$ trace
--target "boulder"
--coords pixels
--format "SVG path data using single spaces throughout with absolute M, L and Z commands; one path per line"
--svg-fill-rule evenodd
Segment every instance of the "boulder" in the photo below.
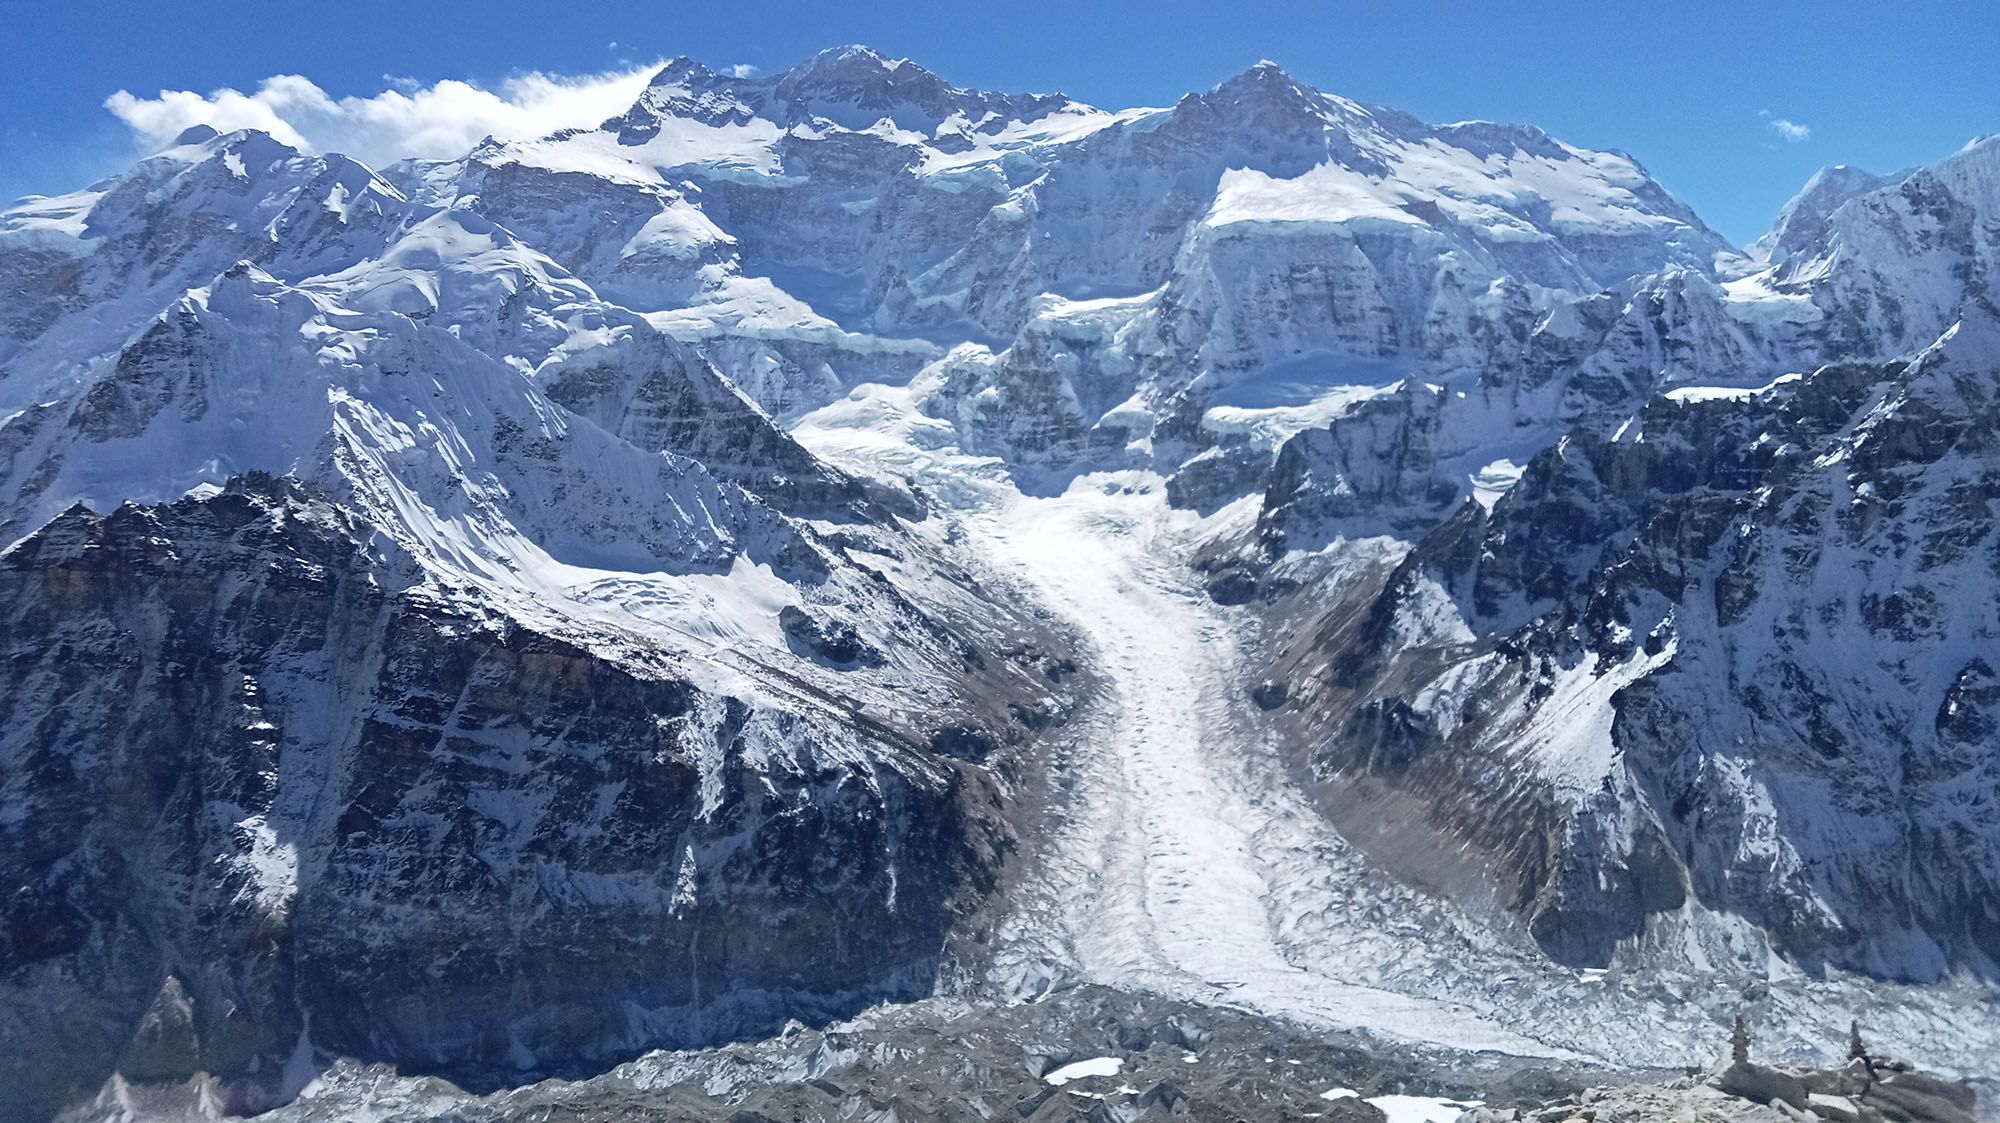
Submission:
M 1804 1111 L 1809 1104 L 1809 1093 L 1800 1077 L 1770 1067 L 1746 1062 L 1738 1062 L 1723 1070 L 1714 1081 L 1715 1086 L 1726 1093 L 1767 1105 L 1781 1102 Z
M 1809 1094 L 1807 1108 L 1813 1114 L 1836 1123 L 1858 1123 L 1861 1117 L 1860 1109 L 1852 1100 L 1844 1096 L 1825 1093 L 1814 1092 Z

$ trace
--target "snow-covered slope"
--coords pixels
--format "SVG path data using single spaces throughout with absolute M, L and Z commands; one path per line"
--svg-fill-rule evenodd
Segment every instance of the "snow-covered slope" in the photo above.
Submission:
M 1935 166 L 1885 180 L 1823 175 L 1785 212 L 1763 270 L 1719 283 L 1671 271 L 1642 290 L 1579 368 L 1570 423 L 1527 443 L 1532 460 L 1462 420 L 1468 411 L 1442 386 L 1370 400 L 1283 446 L 1250 544 L 1205 559 L 1216 595 L 1269 606 L 1277 680 L 1291 682 L 1288 711 L 1314 772 L 1338 790 L 1421 792 L 1426 826 L 1386 821 L 1350 794 L 1329 797 L 1345 823 L 1387 856 L 1439 835 L 1483 852 L 1481 873 L 1554 956 L 1583 964 L 1665 962 L 1758 967 L 1772 955 L 1898 979 L 1993 974 L 1994 823 L 1975 791 L 1991 784 L 1983 680 L 2000 647 L 2000 624 L 1988 612 L 1995 458 L 1984 435 L 2000 361 L 1992 345 L 1992 143 L 1981 140 Z M 1388 530 L 1412 545 L 1380 592 L 1316 572 L 1355 538 Z M 1649 385 L 1616 375 L 1615 354 L 1643 355 L 1661 377 Z M 1508 488 L 1486 489 L 1476 466 L 1502 453 Z
M 1923 347 L 1950 326 L 1968 306 L 1993 306 L 1992 279 L 2000 268 L 2000 238 L 1995 233 L 1995 217 L 2000 214 L 2000 135 L 1975 140 L 1953 156 L 1847 199 L 1825 217 L 1822 234 L 1775 266 L 1771 284 L 1780 291 L 1806 295 L 1826 313 L 1825 340 L 1842 355 L 1895 357 Z
M 933 411 L 962 421 L 969 439 L 1038 463 L 1050 452 L 1148 456 L 1155 429 L 1170 437 L 1167 468 L 1218 439 L 1193 424 L 1210 397 L 1237 385 L 1236 406 L 1285 409 L 1301 384 L 1474 371 L 1491 349 L 1474 336 L 1525 337 L 1549 307 L 1676 263 L 1706 274 L 1734 252 L 1628 157 L 1567 147 L 1536 130 L 1476 123 L 1437 127 L 1306 88 L 1268 62 L 1167 109 L 1105 112 L 1054 96 L 1006 96 L 952 88 L 914 64 L 842 47 L 772 79 L 731 79 L 684 60 L 666 67 L 631 112 L 598 129 L 480 148 L 463 161 L 389 172 L 415 199 L 469 201 L 604 293 L 703 347 L 773 413 L 793 417 L 862 380 L 901 379 L 958 343 L 985 349 L 955 356 Z M 1082 316 L 1092 325 L 1081 335 L 1064 325 Z
M 711 364 L 469 206 L 415 202 L 357 163 L 297 153 L 258 134 L 190 135 L 168 152 L 67 200 L 31 200 L 0 219 L 10 287 L 56 296 L 9 320 L 0 365 L 0 536 L 10 577 L 0 643 L 12 655 L 0 781 L 7 793 L 3 1112 L 45 1115 L 119 1069 L 149 1081 L 213 1073 L 222 1103 L 248 1109 L 288 1096 L 324 1057 L 372 1056 L 493 1081 L 607 1063 L 653 1043 L 709 1041 L 928 991 L 1010 845 L 997 770 L 1063 709 L 1057 640 L 977 588 L 906 489 L 854 480 L 805 451 Z
M 1291 703 L 1313 728 L 1315 768 L 1427 793 L 1435 825 L 1485 849 L 1550 954 L 1590 966 L 1665 956 L 1721 963 L 1768 954 L 1739 935 L 1664 936 L 1692 908 L 1748 919 L 1788 956 L 1895 978 L 1937 979 L 1955 970 L 1991 971 L 1996 823 L 1976 792 L 1992 785 L 1987 679 L 2000 628 L 1991 611 L 1993 458 L 1986 431 L 1999 359 L 1991 321 L 1961 323 L 1908 367 L 1834 366 L 1751 395 L 1660 399 L 1613 441 L 1579 433 L 1539 455 L 1490 513 L 1470 504 L 1418 543 L 1373 602 L 1354 607 L 1354 632 L 1300 631 L 1284 659 L 1297 683 Z M 1535 781 L 1497 801 L 1488 783 L 1495 774 Z M 1547 819 L 1552 835 L 1518 833 L 1519 816 Z
M 1847 165 L 1834 165 L 1817 171 L 1781 210 L 1772 228 L 1749 247 L 1752 258 L 1779 264 L 1822 248 L 1833 213 L 1848 200 L 1896 182 L 1902 175 L 1881 175 Z

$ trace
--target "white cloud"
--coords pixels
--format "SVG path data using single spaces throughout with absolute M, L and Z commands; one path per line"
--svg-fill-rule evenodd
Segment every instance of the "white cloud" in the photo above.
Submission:
M 726 68 L 732 76 L 739 79 L 756 78 L 761 72 L 755 65 L 747 63 L 737 63 Z
M 1804 142 L 1810 138 L 1811 130 L 1809 126 L 1776 116 L 1767 109 L 1758 113 L 1780 137 L 1788 142 L 1795 143 Z
M 155 97 L 140 97 L 121 90 L 104 103 L 149 149 L 163 146 L 191 125 L 205 124 L 224 132 L 242 128 L 261 128 L 283 142 L 312 152 L 338 151 L 377 166 L 407 157 L 444 158 L 459 156 L 488 135 L 509 139 L 540 136 L 563 128 L 593 126 L 630 108 L 659 64 L 579 76 L 564 76 L 533 72 L 509 78 L 493 89 L 454 79 L 423 86 L 404 79 L 389 79 L 389 88 L 370 96 L 333 98 L 309 79 L 295 75 L 270 76 L 252 93 L 227 88 L 204 94 L 186 90 L 163 90 Z

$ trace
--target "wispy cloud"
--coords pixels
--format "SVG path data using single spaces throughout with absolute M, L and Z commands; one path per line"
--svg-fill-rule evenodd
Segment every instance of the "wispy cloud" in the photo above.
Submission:
M 1759 115 L 1779 137 L 1788 142 L 1799 143 L 1810 139 L 1811 133 L 1810 127 L 1773 114 L 1769 109 L 1759 110 Z
M 338 151 L 377 166 L 407 157 L 446 158 L 461 154 L 488 135 L 509 139 L 539 136 L 564 128 L 595 125 L 630 108 L 659 64 L 655 63 L 575 77 L 535 72 L 510 77 L 493 88 L 453 79 L 427 85 L 385 75 L 387 88 L 370 96 L 333 97 L 305 76 L 279 75 L 265 79 L 252 93 L 229 88 L 203 93 L 187 90 L 165 90 L 146 98 L 121 90 L 104 103 L 147 147 L 160 148 L 193 124 L 205 124 L 224 132 L 242 128 L 260 128 L 284 142 L 309 151 Z
M 760 69 L 754 65 L 747 63 L 736 63 L 727 68 L 728 72 L 734 77 L 741 79 L 755 78 L 761 73 Z

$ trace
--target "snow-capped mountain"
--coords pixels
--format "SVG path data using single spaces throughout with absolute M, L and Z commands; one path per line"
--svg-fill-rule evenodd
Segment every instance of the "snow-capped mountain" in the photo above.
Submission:
M 2000 235 L 1995 232 L 1995 199 L 2000 196 L 2000 135 L 1971 141 L 1963 150 L 1933 165 L 1889 179 L 1885 186 L 1853 196 L 1826 216 L 1822 232 L 1778 263 L 1770 283 L 1779 293 L 1803 295 L 1827 317 L 1818 334 L 1831 359 L 1848 355 L 1906 355 L 1940 337 L 1970 305 L 1992 307 L 1995 269 L 2000 263 Z
M 1507 898 L 1557 957 L 1602 966 L 1635 940 L 1702 963 L 1767 954 L 1729 930 L 1747 919 L 1795 960 L 1917 980 L 1993 970 L 1994 826 L 1981 792 L 1992 784 L 1984 683 L 2000 634 L 1986 591 L 1997 550 L 1989 532 L 1996 465 L 1984 431 L 1996 368 L 1989 237 L 2000 205 L 1989 142 L 1978 142 L 1934 167 L 1880 180 L 1843 170 L 1820 174 L 1780 218 L 1760 270 L 1719 285 L 1674 271 L 1641 287 L 1622 319 L 1651 331 L 1606 333 L 1582 371 L 1629 352 L 1663 371 L 1638 409 L 1624 384 L 1541 449 L 1504 493 L 1477 475 L 1454 491 L 1435 469 L 1465 444 L 1435 386 L 1372 400 L 1287 443 L 1277 459 L 1246 569 L 1225 553 L 1210 560 L 1219 587 L 1280 606 L 1275 678 L 1303 678 L 1291 701 L 1315 773 L 1424 791 L 1433 827 L 1489 852 Z M 1386 527 L 1415 542 L 1373 594 L 1311 576 L 1300 551 Z M 1682 927 L 1690 901 L 1730 918 L 1718 928 Z M 1494 776 L 1543 778 L 1495 801 Z
M 1309 88 L 1268 62 L 1168 107 L 1105 111 L 1062 96 L 962 90 L 914 63 L 844 46 L 762 79 L 676 60 L 604 125 L 383 168 L 203 126 L 102 184 L 0 211 L 0 874 L 0 1104 L 32 1115 L 186 1081 L 217 1111 L 282 1103 L 342 1057 L 498 1087 L 944 990 L 999 1004 L 1092 983 L 1451 1057 L 1498 1053 L 1544 1065 L 1683 1065 L 1746 1001 L 1802 1057 L 1863 1008 L 1885 1038 L 1980 1071 L 1996 1060 L 2000 619 L 1994 617 L 2000 150 L 1989 137 L 1930 167 L 1882 178 L 1842 167 L 1819 174 L 1748 253 L 1728 245 L 1631 158 L 1484 121 L 1436 125 Z
M 1752 257 L 1762 261 L 1782 263 L 1802 254 L 1812 253 L 1824 241 L 1829 220 L 1840 206 L 1851 199 L 1896 182 L 1902 175 L 1881 175 L 1847 165 L 1835 165 L 1816 172 L 1801 189 L 1781 210 L 1772 228 L 1748 248 Z
M 1610 439 L 1580 430 L 1537 455 L 1491 510 L 1469 502 L 1421 538 L 1372 595 L 1323 598 L 1319 584 L 1278 595 L 1289 611 L 1310 614 L 1278 660 L 1317 773 L 1424 793 L 1432 826 L 1491 853 L 1490 868 L 1545 950 L 1563 961 L 1606 967 L 1638 940 L 1645 954 L 1710 962 L 1767 954 L 1706 910 L 1751 922 L 1794 960 L 1922 981 L 1991 969 L 1996 888 L 1994 785 L 1993 580 L 1995 471 L 1989 425 L 1997 327 L 1990 316 L 1963 321 L 1911 363 L 1831 365 L 1750 391 L 1675 391 L 1651 403 Z M 1539 777 L 1496 799 L 1493 777 Z
M 292 1048 L 386 1055 L 478 1077 L 547 1071 L 666 1042 L 700 1043 L 926 990 L 1010 842 L 986 760 L 1015 752 L 1066 703 L 1045 667 L 1066 665 L 1059 640 L 976 586 L 908 490 L 850 477 L 807 452 L 706 360 L 469 207 L 419 203 L 351 160 L 302 155 L 259 134 L 188 135 L 174 148 L 75 198 L 31 201 L 5 218 L 10 281 L 58 298 L 9 321 L 1 442 L 10 566 L 7 788 L 12 948 L 4 1025 L 10 1110 L 91 1092 L 110 1074 L 215 1073 L 221 1102 L 250 1109 L 298 1089 L 280 1063 Z M 591 983 L 542 967 L 543 983 L 495 966 L 558 955 L 590 961 Z M 450 944 L 455 967 L 418 948 Z M 768 937 L 732 943 L 737 923 Z

